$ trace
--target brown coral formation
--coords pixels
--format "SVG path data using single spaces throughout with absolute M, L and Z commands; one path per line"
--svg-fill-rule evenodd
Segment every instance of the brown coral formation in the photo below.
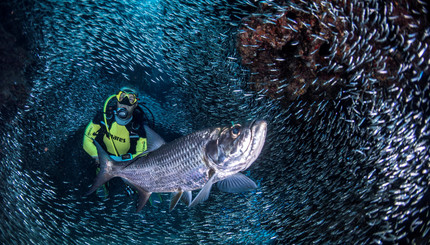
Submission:
M 262 4 L 258 13 L 244 19 L 238 35 L 238 48 L 242 58 L 242 63 L 251 69 L 251 89 L 264 92 L 269 97 L 286 102 L 295 100 L 299 96 L 309 100 L 334 98 L 343 86 L 351 86 L 365 90 L 377 86 L 388 87 L 399 82 L 399 76 L 404 76 L 408 79 L 418 76 L 417 72 L 408 71 L 406 63 L 413 62 L 419 66 L 424 65 L 420 69 L 427 73 L 425 61 L 428 57 L 428 52 L 422 51 L 424 45 L 428 46 L 430 38 L 426 37 L 418 44 L 419 33 L 425 32 L 427 20 L 406 3 L 390 3 L 384 4 L 352 3 L 355 1 L 345 1 L 334 6 L 330 1 L 314 1 L 306 5 L 301 1 L 291 1 L 288 5 L 281 0 L 277 5 Z M 416 56 L 411 57 L 411 53 L 421 54 Z
M 297 96 L 305 94 L 309 88 L 309 81 L 313 81 L 317 78 L 318 63 L 325 60 L 323 56 L 328 50 L 326 41 L 331 34 L 327 33 L 324 38 L 313 33 L 322 33 L 321 27 L 315 17 L 292 9 L 288 7 L 288 11 L 269 17 L 261 15 L 252 16 L 245 20 L 239 36 L 240 43 L 239 48 L 242 58 L 242 62 L 251 69 L 251 80 L 252 88 L 258 91 L 264 89 L 269 96 L 273 98 L 283 98 L 289 100 L 294 100 Z M 306 22 L 301 20 L 306 18 Z

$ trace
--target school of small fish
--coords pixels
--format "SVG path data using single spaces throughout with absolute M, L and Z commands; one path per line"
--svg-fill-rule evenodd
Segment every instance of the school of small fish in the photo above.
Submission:
M 82 0 L 19 0 L 11 3 L 25 30 L 38 65 L 30 76 L 33 82 L 30 99 L 7 126 L 1 129 L 0 200 L 0 240 L 10 244 L 314 244 L 427 244 L 430 237 L 430 152 L 429 105 L 430 29 L 427 2 L 420 0 L 411 1 L 353 0 L 286 1 L 226 0 L 147 0 L 122 0 L 104 1 Z M 169 196 L 162 196 L 160 203 L 147 204 L 141 213 L 135 213 L 135 196 L 127 194 L 121 181 L 112 180 L 111 196 L 103 201 L 96 196 L 83 197 L 95 175 L 95 167 L 82 149 L 82 137 L 86 124 L 103 105 L 104 100 L 124 85 L 135 87 L 142 93 L 141 101 L 155 114 L 155 131 L 168 140 L 214 125 L 234 124 L 259 118 L 267 121 L 269 126 L 265 146 L 258 159 L 244 174 L 258 184 L 257 190 L 233 196 L 219 191 L 196 208 L 177 207 L 173 213 L 168 213 Z

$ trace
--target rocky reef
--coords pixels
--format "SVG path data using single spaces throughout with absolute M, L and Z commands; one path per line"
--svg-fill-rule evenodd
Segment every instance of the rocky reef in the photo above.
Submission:
M 238 46 L 242 59 L 242 63 L 250 69 L 252 89 L 265 92 L 267 96 L 280 100 L 285 104 L 300 97 L 310 101 L 335 98 L 341 90 L 350 87 L 359 89 L 357 93 L 380 88 L 389 88 L 394 85 L 401 87 L 405 80 L 419 81 L 423 77 L 428 76 L 429 52 L 426 52 L 430 43 L 427 12 L 424 1 L 390 1 L 385 3 L 373 1 L 274 1 L 278 3 L 263 2 L 259 6 L 259 11 L 243 20 L 238 37 Z

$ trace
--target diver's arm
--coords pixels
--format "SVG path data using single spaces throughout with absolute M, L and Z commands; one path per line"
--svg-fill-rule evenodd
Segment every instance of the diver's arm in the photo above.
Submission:
M 145 128 L 144 129 L 145 121 L 144 114 L 141 108 L 140 107 L 140 111 L 134 115 L 137 121 L 140 126 L 137 131 L 136 133 L 140 136 L 139 137 L 136 143 L 135 154 L 132 155 L 133 158 L 137 156 L 146 151 L 147 151 L 147 138 Z
M 133 158 L 147 150 L 147 139 L 145 138 L 140 137 L 137 142 L 136 145 L 136 153 L 131 155 Z
M 87 126 L 84 134 L 83 143 L 83 147 L 86 152 L 92 157 L 96 159 L 98 158 L 97 150 L 95 145 L 93 142 L 95 139 L 97 135 L 98 130 L 99 131 L 101 127 L 99 124 L 95 124 L 91 121 Z

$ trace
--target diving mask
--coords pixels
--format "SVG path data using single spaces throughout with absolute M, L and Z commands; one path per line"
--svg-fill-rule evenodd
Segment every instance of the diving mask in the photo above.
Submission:
M 130 106 L 134 105 L 137 101 L 137 96 L 135 93 L 131 92 L 129 92 L 121 90 L 116 96 L 117 99 L 120 104 L 122 104 Z M 126 98 L 128 99 L 125 99 Z

